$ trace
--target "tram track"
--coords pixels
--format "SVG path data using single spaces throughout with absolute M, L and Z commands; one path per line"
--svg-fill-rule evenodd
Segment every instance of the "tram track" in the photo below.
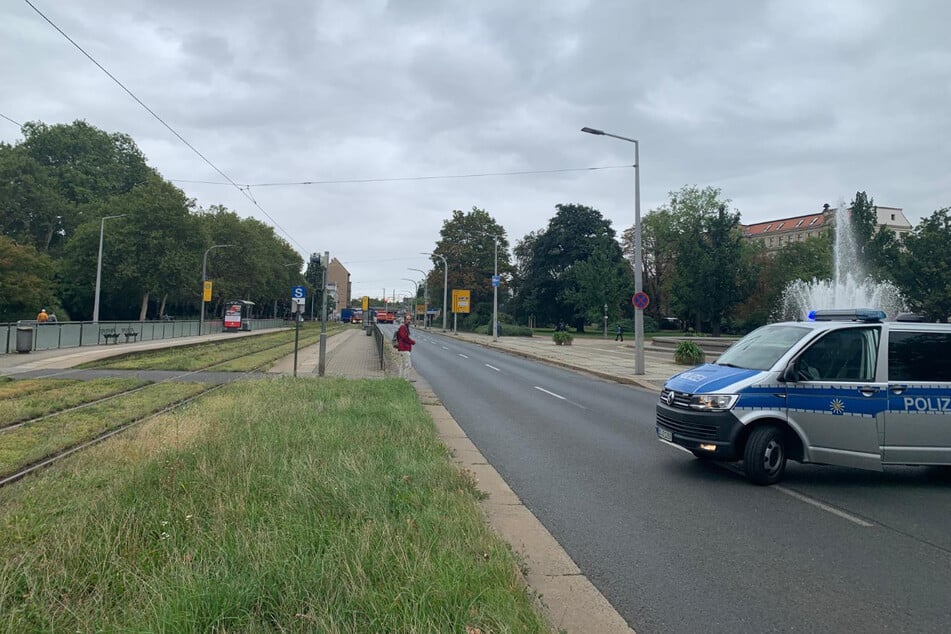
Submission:
M 101 433 L 71 445 L 61 448 L 27 464 L 7 474 L 0 474 L 0 488 L 16 482 L 67 457 L 96 445 L 131 428 L 193 402 L 223 387 L 224 383 L 212 385 L 197 393 L 169 404 L 158 410 L 106 430 Z M 260 354 L 261 349 L 249 353 L 218 362 L 199 369 L 184 371 L 178 374 L 87 402 L 78 405 L 0 427 L 0 442 L 5 433 L 39 423 L 53 417 L 76 412 L 132 395 L 165 383 L 173 383 L 233 362 L 242 358 Z M 271 359 L 250 369 L 234 373 L 240 380 L 274 363 Z M 286 341 L 264 349 L 268 350 L 285 346 Z

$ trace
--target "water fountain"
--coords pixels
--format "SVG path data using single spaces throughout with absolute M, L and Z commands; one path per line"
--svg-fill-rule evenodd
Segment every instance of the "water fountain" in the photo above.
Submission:
M 834 213 L 835 222 L 834 265 L 832 280 L 813 279 L 810 283 L 799 279 L 789 283 L 784 291 L 779 309 L 774 316 L 778 321 L 789 320 L 806 320 L 812 310 L 863 308 L 884 310 L 889 318 L 894 318 L 896 314 L 905 310 L 904 301 L 898 289 L 891 283 L 877 281 L 867 276 L 858 256 L 858 249 L 852 227 L 851 213 L 841 199 Z

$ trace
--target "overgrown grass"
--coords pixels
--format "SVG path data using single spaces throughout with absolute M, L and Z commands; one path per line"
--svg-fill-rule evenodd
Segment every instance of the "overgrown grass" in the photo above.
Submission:
M 264 352 L 276 346 L 285 345 L 292 353 L 295 334 L 293 329 L 287 331 L 242 337 L 232 340 L 220 340 L 184 346 L 145 351 L 90 362 L 79 366 L 84 369 L 95 368 L 142 370 L 169 370 L 192 371 L 202 369 L 247 355 Z M 309 323 L 301 326 L 300 346 L 311 345 L 319 340 L 319 324 Z M 328 334 L 342 330 L 343 326 L 338 324 L 330 324 L 327 328 Z
M 200 383 L 162 383 L 146 387 L 138 392 L 79 410 L 66 412 L 0 433 L 0 476 L 9 475 L 47 456 L 95 437 L 104 432 L 163 408 L 173 403 L 198 393 L 208 387 Z
M 5 381 L 0 382 L 0 399 L 17 398 L 45 390 L 54 389 L 60 387 L 77 383 L 77 379 L 27 379 L 14 381 L 4 376 Z
M 451 464 L 414 392 L 406 382 L 284 379 L 233 384 L 182 412 L 139 427 L 40 476 L 6 489 L 0 503 L 0 579 L 0 629 L 7 631 L 249 632 L 470 632 L 550 632 L 520 580 L 513 554 L 482 520 L 474 483 Z
M 0 386 L 0 427 L 63 410 L 123 392 L 149 383 L 147 380 L 108 378 L 87 381 L 44 379 L 22 381 L 23 385 L 4 386 Z

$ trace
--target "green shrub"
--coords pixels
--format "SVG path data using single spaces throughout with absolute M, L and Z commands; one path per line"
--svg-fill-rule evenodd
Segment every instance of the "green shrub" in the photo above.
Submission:
M 675 363 L 682 365 L 698 365 L 704 363 L 705 359 L 705 355 L 702 349 L 695 343 L 691 341 L 681 341 L 674 354 Z
M 569 333 L 564 331 L 557 331 L 553 333 L 552 340 L 558 345 L 571 345 L 573 340 L 573 336 Z

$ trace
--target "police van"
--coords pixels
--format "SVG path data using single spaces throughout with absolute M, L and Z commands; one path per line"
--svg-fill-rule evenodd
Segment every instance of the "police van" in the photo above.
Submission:
M 896 321 L 886 321 L 884 311 L 859 310 L 816 311 L 814 321 L 774 323 L 757 329 L 735 343 L 712 364 L 706 364 L 678 374 L 666 382 L 656 408 L 656 434 L 661 441 L 678 445 L 702 459 L 743 462 L 745 473 L 752 482 L 766 486 L 782 479 L 788 458 L 799 462 L 846 466 L 881 471 L 885 465 L 951 465 L 951 324 L 923 323 L 913 315 L 899 316 Z

